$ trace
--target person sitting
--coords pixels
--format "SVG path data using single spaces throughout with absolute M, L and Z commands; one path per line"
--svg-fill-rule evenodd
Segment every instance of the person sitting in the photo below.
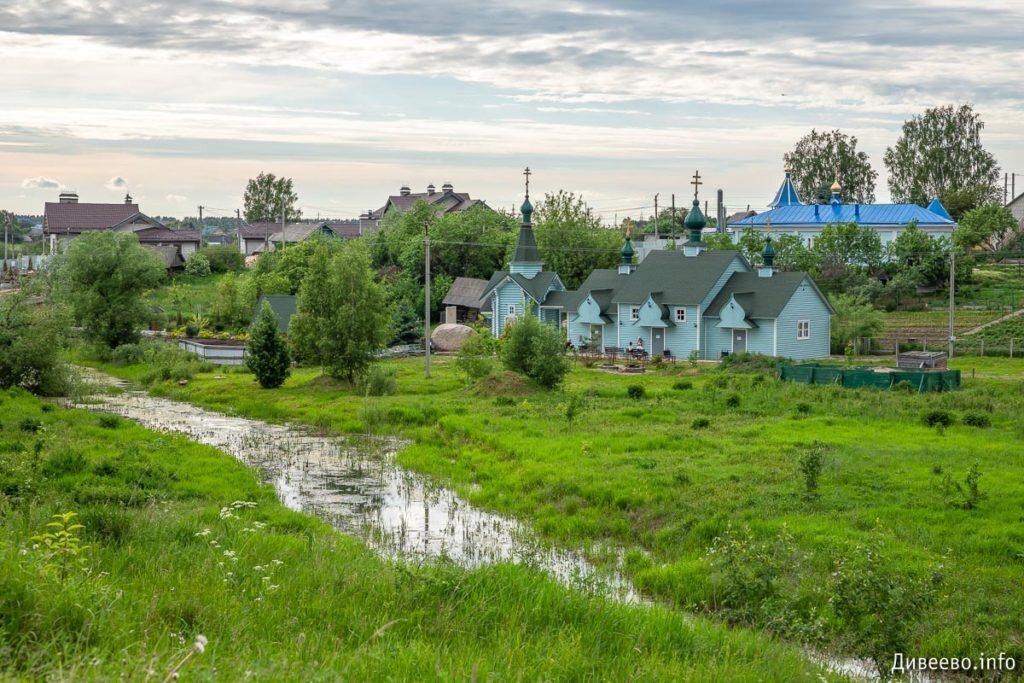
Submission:
M 634 342 L 630 341 L 627 346 L 626 353 L 630 356 L 634 355 L 634 350 L 633 343 Z
M 643 357 L 645 354 L 645 352 L 642 338 L 638 338 L 636 345 L 636 353 L 639 357 Z

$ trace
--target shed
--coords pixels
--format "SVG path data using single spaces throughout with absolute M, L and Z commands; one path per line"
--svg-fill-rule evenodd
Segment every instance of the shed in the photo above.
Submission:
M 488 281 L 482 279 L 462 277 L 457 277 L 441 303 L 443 307 L 455 306 L 456 316 L 455 321 L 447 321 L 461 323 L 472 322 L 478 319 L 481 309 L 481 297 L 487 287 Z
M 297 312 L 297 297 L 294 295 L 262 295 L 257 303 L 253 316 L 254 320 L 257 317 L 264 301 L 269 303 L 276 316 L 279 330 L 283 333 L 288 333 L 292 316 Z

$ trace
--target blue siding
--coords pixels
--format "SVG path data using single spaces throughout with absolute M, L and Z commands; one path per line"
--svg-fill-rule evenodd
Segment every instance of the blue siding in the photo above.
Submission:
M 748 331 L 747 336 L 747 348 L 748 352 L 761 354 L 770 356 L 774 356 L 774 339 L 775 321 L 770 319 L 757 319 L 756 322 L 759 327 Z
M 512 273 L 521 274 L 530 279 L 534 278 L 542 269 L 542 263 L 516 263 L 514 262 L 509 264 L 509 272 Z
M 669 305 L 671 319 L 675 325 L 667 330 L 666 341 L 666 348 L 670 350 L 673 356 L 680 358 L 688 358 L 691 351 L 698 348 L 698 327 L 699 309 L 695 306 L 686 306 L 686 322 L 675 322 L 675 305 Z
M 702 358 L 709 360 L 716 360 L 721 358 L 723 353 L 731 351 L 731 330 L 717 327 L 718 322 L 718 318 L 706 318 L 702 321 L 704 344 Z
M 830 316 L 827 306 L 806 278 L 795 293 L 778 318 L 777 343 L 777 356 L 798 359 L 822 358 L 830 355 Z M 805 340 L 797 340 L 797 324 L 798 320 L 808 320 L 810 324 L 810 338 Z
M 497 308 L 494 312 L 494 316 L 497 321 L 499 336 L 503 333 L 508 315 L 509 305 L 515 305 L 516 309 L 516 315 L 522 315 L 525 310 L 525 296 L 521 288 L 513 282 L 507 281 L 496 289 L 498 297 Z

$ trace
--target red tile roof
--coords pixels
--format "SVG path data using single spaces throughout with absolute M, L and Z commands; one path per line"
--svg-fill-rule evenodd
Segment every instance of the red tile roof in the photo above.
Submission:
M 91 230 L 107 230 L 140 212 L 138 204 L 113 203 L 109 204 L 91 203 L 66 203 L 46 202 L 44 212 L 44 233 L 74 233 Z

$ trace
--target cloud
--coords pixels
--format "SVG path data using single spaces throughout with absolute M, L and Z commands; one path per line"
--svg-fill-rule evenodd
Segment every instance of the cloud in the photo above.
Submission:
M 36 176 L 38 177 L 25 178 L 21 183 L 21 187 L 27 189 L 62 189 L 65 187 L 59 181 L 43 177 L 44 176 Z
M 119 190 L 128 188 L 128 183 L 126 179 L 120 176 L 116 176 L 109 179 L 104 186 L 110 190 Z
M 182 195 L 174 194 L 166 194 L 166 201 L 177 203 L 181 203 L 187 201 L 188 197 Z

